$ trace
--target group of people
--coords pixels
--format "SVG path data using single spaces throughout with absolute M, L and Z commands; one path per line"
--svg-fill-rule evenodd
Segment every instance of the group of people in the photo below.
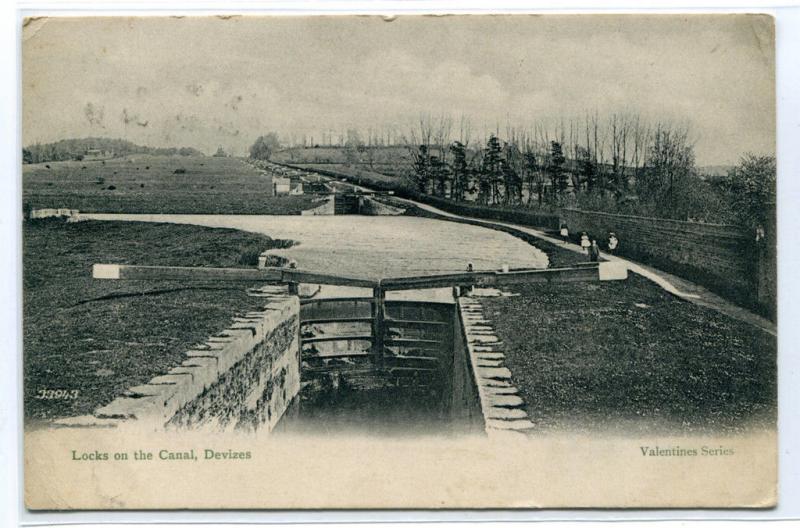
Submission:
M 600 254 L 600 248 L 595 237 L 590 238 L 585 231 L 581 233 L 580 244 L 584 254 L 588 256 L 591 262 L 598 262 Z M 609 232 L 606 243 L 606 251 L 613 255 L 616 251 L 619 244 L 619 240 L 614 232 Z M 569 230 L 567 224 L 562 223 L 560 229 L 560 235 L 564 244 L 567 244 L 569 240 Z

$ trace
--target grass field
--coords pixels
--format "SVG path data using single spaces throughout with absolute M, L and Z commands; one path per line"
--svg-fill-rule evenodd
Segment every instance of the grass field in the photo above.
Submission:
M 283 163 L 341 164 L 347 163 L 349 155 L 359 164 L 367 165 L 371 162 L 375 167 L 384 165 L 399 166 L 411 166 L 414 161 L 409 149 L 404 146 L 385 146 L 365 147 L 349 151 L 343 147 L 337 146 L 321 146 L 319 147 L 295 147 L 279 151 L 273 154 L 272 158 L 274 162 Z
M 643 278 L 632 274 L 627 281 L 600 283 L 562 283 L 512 286 L 507 289 L 521 296 L 484 299 L 484 310 L 505 345 L 506 360 L 537 429 L 620 430 L 626 434 L 653 433 L 665 429 L 690 433 L 713 432 L 734 432 L 753 427 L 775 427 L 777 339 L 760 330 L 713 311 L 675 298 Z
M 363 166 L 348 166 L 345 164 L 323 164 L 293 163 L 290 165 L 311 171 L 329 172 L 331 176 L 347 177 L 351 182 L 369 186 L 373 186 L 377 189 L 393 189 L 409 185 L 408 180 L 371 170 L 367 167 Z
M 35 208 L 69 208 L 89 212 L 201 214 L 296 214 L 315 205 L 311 196 L 273 196 L 271 176 L 260 171 L 238 159 L 194 156 L 162 156 L 137 155 L 101 161 L 74 161 L 54 162 L 23 166 L 23 202 Z
M 27 221 L 23 227 L 24 410 L 27 418 L 44 419 L 84 414 L 108 402 L 127 388 L 143 383 L 183 361 L 185 352 L 192 344 L 203 342 L 211 335 L 226 328 L 233 317 L 262 306 L 264 300 L 245 295 L 247 284 L 183 283 L 164 281 L 100 281 L 91 278 L 91 264 L 96 263 L 116 263 L 161 265 L 250 267 L 254 255 L 268 248 L 285 246 L 287 242 L 252 233 L 185 225 L 124 222 L 92 222 L 68 223 L 58 220 Z M 40 390 L 79 390 L 77 399 L 40 399 Z

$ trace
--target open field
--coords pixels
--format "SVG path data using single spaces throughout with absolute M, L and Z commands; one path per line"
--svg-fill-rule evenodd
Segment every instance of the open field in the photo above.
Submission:
M 242 161 L 232 158 L 193 156 L 163 156 L 136 155 L 102 161 L 72 161 L 54 162 L 23 166 L 23 202 L 35 208 L 69 208 L 87 212 L 215 214 L 295 214 L 314 206 L 313 198 L 308 196 L 273 196 L 271 175 L 260 172 Z
M 411 185 L 408 177 L 413 175 L 413 157 L 405 146 L 384 146 L 364 147 L 360 149 L 348 149 L 337 146 L 321 146 L 314 148 L 294 147 L 276 152 L 270 157 L 273 162 L 292 165 L 311 170 L 323 171 L 327 170 L 345 174 L 357 180 L 360 179 L 364 185 L 372 185 L 381 189 L 405 187 Z
M 228 326 L 232 317 L 260 307 L 261 299 L 245 295 L 247 284 L 187 283 L 164 281 L 100 281 L 91 278 L 91 265 L 95 263 L 119 263 L 149 265 L 214 266 L 250 267 L 255 255 L 267 248 L 283 247 L 288 243 L 258 234 L 234 230 L 182 225 L 124 222 L 92 222 L 66 223 L 59 220 L 34 220 L 23 225 L 24 373 L 25 414 L 27 418 L 44 419 L 84 414 L 110 401 L 128 387 L 140 384 L 182 362 L 186 349 Z M 76 399 L 44 399 L 39 392 L 46 389 L 79 390 Z
M 408 148 L 404 146 L 374 146 L 348 150 L 340 146 L 321 146 L 317 147 L 295 147 L 282 150 L 273 154 L 272 160 L 279 163 L 346 164 L 350 155 L 357 163 L 368 165 L 371 161 L 374 167 L 386 165 L 410 167 L 414 162 Z
M 635 273 L 625 282 L 520 285 L 507 288 L 521 296 L 484 299 L 484 311 L 505 344 L 506 362 L 527 405 L 527 412 L 540 431 L 549 429 L 616 430 L 629 434 L 656 433 L 667 427 L 688 432 L 735 432 L 751 427 L 774 427 L 776 407 L 776 339 L 762 331 L 716 312 L 675 298 Z
M 364 166 L 349 166 L 345 164 L 320 164 L 298 163 L 289 163 L 290 165 L 311 171 L 316 171 L 334 177 L 345 177 L 354 183 L 374 187 L 379 190 L 397 189 L 410 186 L 407 179 L 390 175 L 372 170 Z

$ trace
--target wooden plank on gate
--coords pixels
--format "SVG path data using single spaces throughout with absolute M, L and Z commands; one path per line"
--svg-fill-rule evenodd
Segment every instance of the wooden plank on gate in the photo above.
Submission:
M 184 267 L 168 266 L 146 266 L 115 264 L 93 264 L 93 278 L 98 279 L 121 280 L 140 280 L 219 281 L 280 281 L 281 275 L 269 269 L 243 268 Z
M 387 317 L 385 320 L 387 327 L 412 328 L 422 326 L 445 326 L 452 323 L 442 321 L 422 320 L 409 320 L 393 319 Z
M 357 303 L 361 302 L 366 303 L 372 303 L 373 299 L 370 297 L 325 297 L 321 298 L 314 298 L 300 299 L 300 305 L 309 305 L 331 303 Z
M 325 335 L 323 336 L 318 336 L 306 338 L 301 338 L 301 344 L 307 344 L 321 342 L 337 341 L 350 340 L 362 340 L 373 341 L 373 335 Z
M 385 329 L 384 323 L 385 311 L 385 291 L 379 286 L 373 288 L 372 314 L 371 331 L 373 339 L 372 344 L 372 351 L 377 366 L 382 366 L 384 351 Z
M 316 324 L 351 323 L 369 323 L 372 321 L 372 317 L 342 317 L 338 318 L 316 318 L 302 319 L 300 322 L 301 325 Z
M 380 283 L 376 280 L 319 273 L 290 268 L 264 268 L 273 272 L 280 272 L 281 282 L 291 282 L 345 286 L 369 288 L 376 288 Z
M 446 287 L 461 285 L 495 286 L 505 284 L 588 281 L 599 280 L 598 266 L 593 262 L 593 265 L 579 266 L 567 268 L 553 268 L 502 272 L 498 271 L 484 272 L 470 272 L 419 277 L 406 277 L 381 280 L 381 285 L 386 291 L 413 289 L 424 289 Z

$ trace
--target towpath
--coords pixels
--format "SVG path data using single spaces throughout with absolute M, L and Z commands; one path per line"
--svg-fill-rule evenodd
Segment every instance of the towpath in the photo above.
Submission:
M 648 279 L 666 291 L 689 302 L 715 310 L 728 316 L 756 327 L 772 335 L 777 337 L 777 327 L 773 322 L 733 303 L 697 284 L 669 273 L 616 256 L 600 253 L 605 260 L 623 263 L 630 272 L 636 273 Z M 514 229 L 566 249 L 579 253 L 583 251 L 578 245 L 570 243 L 564 244 L 561 240 L 548 236 L 542 231 L 525 226 L 497 221 L 481 219 L 454 214 L 423 203 L 397 197 L 397 200 L 413 205 L 423 210 L 439 216 L 456 220 L 466 220 L 472 223 L 481 224 L 487 227 L 498 226 Z

